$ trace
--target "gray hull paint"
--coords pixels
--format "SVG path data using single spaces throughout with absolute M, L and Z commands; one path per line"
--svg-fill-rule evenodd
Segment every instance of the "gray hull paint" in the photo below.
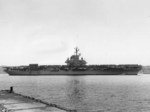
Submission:
M 21 76 L 36 76 L 40 75 L 38 76 L 42 75 L 40 76 L 45 75 L 136 75 L 138 74 L 138 70 L 130 71 L 125 71 L 127 72 L 123 71 L 106 71 L 98 70 L 96 71 L 6 71 L 9 75 L 13 75 L 16 76 L 14 75 L 18 76 L 16 75 Z

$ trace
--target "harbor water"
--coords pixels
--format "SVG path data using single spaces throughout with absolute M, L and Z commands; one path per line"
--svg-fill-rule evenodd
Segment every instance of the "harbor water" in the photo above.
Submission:
M 37 98 L 48 102 L 53 103 L 69 108 L 78 110 L 78 112 L 150 112 L 150 75 L 142 75 L 132 76 L 100 76 L 10 76 L 6 74 L 1 74 L 0 77 L 0 88 L 1 90 L 5 89 L 9 89 L 10 85 L 14 87 L 14 91 L 19 93 Z

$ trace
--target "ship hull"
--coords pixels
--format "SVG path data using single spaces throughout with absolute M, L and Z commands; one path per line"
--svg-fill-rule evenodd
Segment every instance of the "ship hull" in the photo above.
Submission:
M 98 70 L 96 71 L 5 71 L 10 75 L 15 76 L 19 75 L 17 76 L 37 76 L 44 75 L 42 76 L 47 75 L 51 75 L 49 76 L 54 75 L 136 75 L 138 74 L 138 70 L 128 71 L 120 71 L 122 70 L 114 71 L 108 71 Z

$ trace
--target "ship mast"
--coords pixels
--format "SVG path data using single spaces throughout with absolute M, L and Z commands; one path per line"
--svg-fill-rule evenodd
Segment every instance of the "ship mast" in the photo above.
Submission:
M 79 50 L 77 46 L 75 49 L 75 54 L 77 57 L 78 53 Z

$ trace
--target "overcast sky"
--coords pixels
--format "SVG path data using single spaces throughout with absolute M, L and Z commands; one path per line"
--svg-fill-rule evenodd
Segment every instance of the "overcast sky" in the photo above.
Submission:
M 135 64 L 150 65 L 150 0 L 0 0 L 0 65 L 22 65 L 31 63 L 46 64 L 64 64 L 65 60 L 72 54 L 74 53 L 74 47 L 78 46 L 80 50 L 81 54 L 88 63 L 89 64 Z

